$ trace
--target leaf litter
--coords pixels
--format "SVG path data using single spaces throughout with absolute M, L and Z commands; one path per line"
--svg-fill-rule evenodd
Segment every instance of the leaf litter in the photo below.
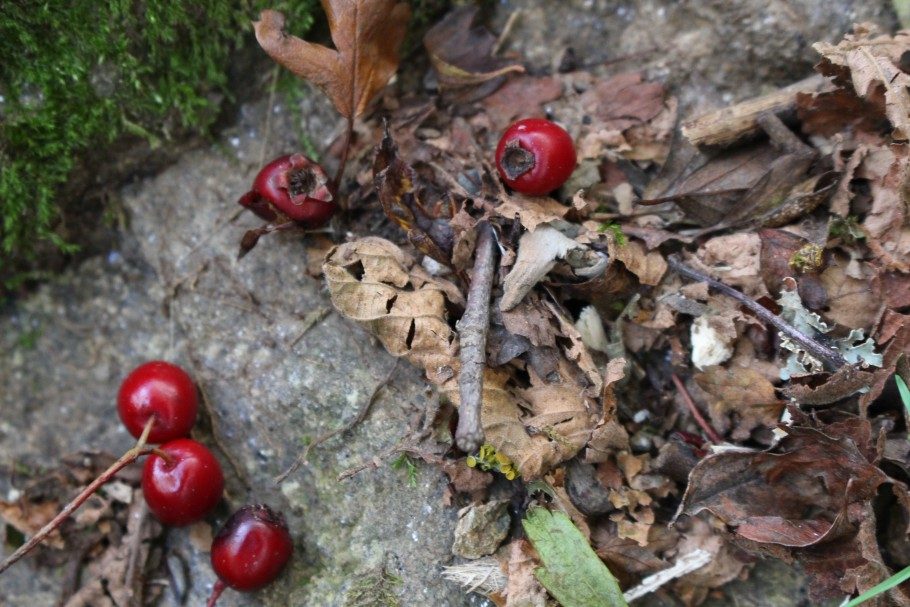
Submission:
M 324 89 L 344 117 L 361 116 L 358 147 L 354 151 L 356 180 L 346 187 L 349 234 L 326 253 L 322 269 L 333 304 L 340 313 L 366 327 L 389 352 L 420 368 L 439 394 L 443 413 L 428 420 L 437 426 L 400 449 L 444 468 L 452 482 L 445 500 L 452 505 L 510 495 L 510 515 L 522 519 L 526 536 L 514 529 L 499 550 L 450 575 L 500 605 L 544 606 L 544 589 L 565 605 L 623 605 L 622 591 L 642 582 L 664 584 L 688 606 L 747 571 L 757 555 L 802 564 L 813 600 L 862 593 L 910 563 L 906 439 L 908 427 L 891 378 L 910 345 L 910 223 L 908 216 L 908 79 L 900 61 L 910 50 L 910 33 L 882 34 L 861 23 L 837 45 L 819 43 L 821 86 L 784 89 L 797 119 L 762 112 L 734 125 L 718 118 L 713 148 L 676 134 L 677 103 L 661 84 L 607 66 L 541 75 L 524 74 L 520 57 L 499 57 L 495 36 L 482 28 L 473 9 L 457 8 L 423 39 L 436 86 L 417 90 L 401 82 L 381 91 L 393 69 L 404 10 L 393 2 L 356 2 L 368 24 L 392 15 L 384 31 L 349 27 L 340 3 L 325 1 L 336 51 L 287 37 L 280 14 L 263 14 L 256 35 L 276 60 Z M 560 121 L 576 141 L 581 165 L 568 185 L 551 196 L 530 197 L 504 189 L 489 161 L 499 133 L 512 119 L 537 116 Z M 483 447 L 464 454 L 460 422 L 477 414 Z M 463 316 L 479 292 L 488 292 L 479 321 Z M 909 604 L 910 595 L 898 586 L 880 604 Z M 461 404 L 466 387 L 480 394 L 477 405 Z M 493 260 L 489 273 L 475 272 L 483 254 Z M 479 326 L 483 341 L 461 339 Z M 465 362 L 480 360 L 481 369 L 467 372 Z M 350 48 L 366 49 L 352 65 Z

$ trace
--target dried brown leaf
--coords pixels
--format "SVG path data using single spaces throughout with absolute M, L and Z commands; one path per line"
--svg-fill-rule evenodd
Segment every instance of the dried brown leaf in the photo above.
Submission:
M 713 366 L 694 376 L 695 383 L 708 394 L 708 409 L 714 427 L 724 434 L 732 429 L 731 437 L 737 441 L 748 440 L 755 428 L 772 428 L 776 426 L 784 407 L 784 402 L 777 398 L 773 385 L 759 372 L 749 368 L 734 368 L 726 369 L 720 366 Z
M 533 573 L 538 566 L 533 549 L 528 541 L 524 539 L 515 539 L 510 543 L 508 569 L 508 582 L 504 591 L 506 598 L 506 607 L 547 607 L 547 594 Z
M 324 91 L 340 114 L 348 118 L 359 116 L 396 70 L 399 62 L 398 49 L 404 38 L 411 11 L 407 3 L 394 0 L 322 0 L 335 49 L 307 42 L 285 32 L 285 16 L 278 11 L 264 10 L 254 26 L 257 39 L 264 50 L 276 61 L 298 76 L 310 81 Z
M 906 140 L 910 134 L 910 75 L 901 71 L 897 64 L 901 55 L 910 48 L 910 32 L 900 32 L 893 37 L 878 34 L 877 27 L 871 24 L 860 24 L 837 45 L 821 42 L 812 46 L 824 57 L 818 69 L 825 75 L 835 74 L 838 67 L 848 69 L 855 92 L 860 98 L 868 99 L 884 90 L 885 113 L 894 127 L 892 137 L 897 140 Z
M 440 84 L 444 87 L 460 87 L 468 85 L 476 85 L 501 78 L 510 73 L 523 72 L 525 67 L 513 61 L 492 56 L 497 39 L 485 28 L 476 22 L 479 7 L 472 5 L 466 5 L 454 9 L 426 33 L 423 41 L 438 76 Z

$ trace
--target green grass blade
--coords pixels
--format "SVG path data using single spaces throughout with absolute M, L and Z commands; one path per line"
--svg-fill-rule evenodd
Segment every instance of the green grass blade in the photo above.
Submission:
M 910 419 L 910 390 L 903 378 L 900 375 L 896 374 L 894 376 L 900 396 L 908 415 L 908 419 Z
M 841 607 L 855 607 L 897 586 L 910 578 L 910 567 L 907 567 L 857 597 L 846 603 Z M 908 390 L 906 385 L 901 379 L 899 386 L 903 384 L 904 390 Z M 908 392 L 908 397 L 910 397 L 910 392 Z

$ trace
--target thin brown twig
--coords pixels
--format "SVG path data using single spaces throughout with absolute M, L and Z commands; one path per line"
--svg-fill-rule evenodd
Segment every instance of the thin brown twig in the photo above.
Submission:
M 723 439 L 704 417 L 698 408 L 685 385 L 677 375 L 673 373 L 671 378 L 676 388 L 693 417 L 708 437 L 712 443 L 717 444 L 723 443 Z
M 353 136 L 354 126 L 354 116 L 347 117 L 344 144 L 339 161 L 338 167 L 332 183 L 332 194 L 337 197 L 343 174 L 348 158 Z M 342 205 L 342 208 L 346 208 L 346 205 Z
M 342 426 L 318 437 L 308 445 L 289 468 L 275 479 L 276 485 L 281 483 L 302 465 L 308 462 L 308 458 L 312 449 L 338 435 L 348 432 L 364 421 L 381 390 L 390 383 L 399 366 L 400 359 L 395 359 L 395 363 L 385 377 L 375 387 L 354 418 Z
M 18 548 L 15 552 L 0 563 L 0 575 L 41 543 L 76 510 L 103 485 L 109 481 L 121 470 L 134 462 L 140 457 L 158 451 L 155 449 L 146 447 L 146 442 L 154 421 L 154 416 L 149 420 L 135 446 L 128 450 L 117 460 L 87 486 L 72 500 L 49 522 L 45 525 L 27 542 Z
M 371 468 L 378 468 L 383 461 L 397 454 L 404 453 L 418 457 L 428 463 L 433 464 L 442 464 L 443 458 L 423 450 L 412 444 L 399 444 L 373 457 L 367 461 L 344 471 L 339 475 L 337 480 L 342 481 L 352 477 L 365 470 Z
M 797 343 L 809 354 L 824 363 L 830 372 L 849 364 L 838 351 L 808 336 L 739 291 L 713 278 L 682 263 L 677 255 L 670 255 L 667 260 L 670 268 L 682 276 L 700 282 L 706 282 L 710 287 L 723 294 L 734 299 L 748 309 L 762 320 L 770 324 L 785 336 Z
M 481 418 L 483 375 L 486 364 L 486 345 L 489 323 L 491 290 L 497 262 L 497 247 L 492 227 L 487 221 L 479 223 L 475 262 L 472 271 L 465 312 L 457 325 L 459 338 L 461 367 L 458 379 L 460 399 L 458 424 L 455 435 L 456 443 L 461 450 L 467 453 L 477 452 L 484 439 Z

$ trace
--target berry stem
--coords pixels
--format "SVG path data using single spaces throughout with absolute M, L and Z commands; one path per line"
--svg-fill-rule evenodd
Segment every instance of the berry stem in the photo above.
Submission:
M 347 120 L 344 144 L 341 154 L 338 167 L 334 178 L 332 182 L 332 195 L 337 198 L 341 181 L 348 157 L 353 137 L 354 123 L 354 119 L 351 115 Z M 344 204 L 342 208 L 347 207 Z
M 206 607 L 215 607 L 216 603 L 218 599 L 226 588 L 226 584 L 222 580 L 218 579 L 214 585 L 211 593 L 206 603 Z
M 723 444 L 723 439 L 704 417 L 698 408 L 685 385 L 676 373 L 672 373 L 671 378 L 673 383 L 693 417 L 697 423 L 709 438 L 713 444 L 718 445 Z
M 91 496 L 103 485 L 109 481 L 121 470 L 135 461 L 142 456 L 152 453 L 156 449 L 145 447 L 146 441 L 154 423 L 154 416 L 148 420 L 137 443 L 87 486 L 72 500 L 48 523 L 39 530 L 34 536 L 0 564 L 0 574 L 17 562 L 43 541 Z

